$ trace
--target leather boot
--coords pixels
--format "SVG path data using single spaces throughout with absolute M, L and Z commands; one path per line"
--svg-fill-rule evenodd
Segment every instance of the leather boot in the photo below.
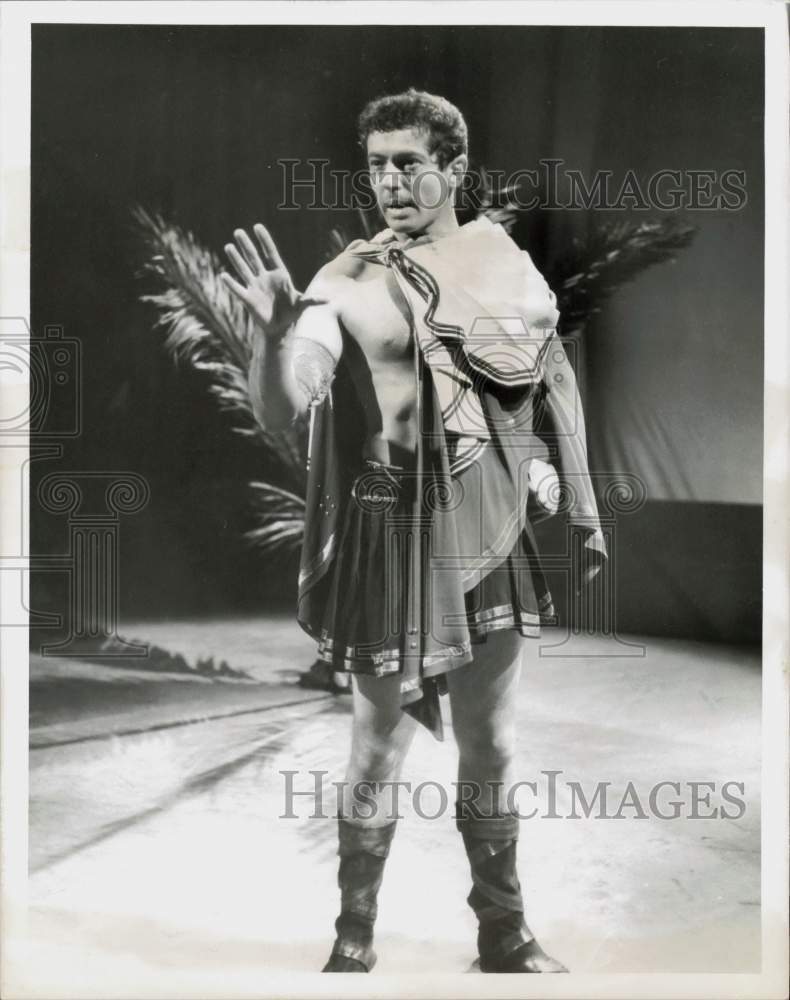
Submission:
M 563 965 L 546 954 L 535 939 L 525 922 L 522 895 L 516 868 L 516 850 L 519 828 L 519 817 L 515 814 L 504 814 L 489 819 L 457 814 L 457 826 L 462 835 L 470 864 L 473 886 L 467 900 L 478 918 L 478 948 L 481 972 L 510 973 L 560 973 L 568 971 Z
M 371 827 L 349 822 L 341 817 L 338 821 L 338 853 L 340 857 L 338 882 L 341 892 L 341 911 L 335 923 L 337 937 L 332 952 L 322 972 L 370 972 L 375 963 L 376 955 L 372 947 L 374 922 L 377 914 L 377 896 L 382 880 L 385 863 L 398 820 L 383 826 Z

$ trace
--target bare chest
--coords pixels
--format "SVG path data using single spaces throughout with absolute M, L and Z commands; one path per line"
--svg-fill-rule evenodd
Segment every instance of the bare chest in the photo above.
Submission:
M 413 341 L 409 308 L 391 272 L 380 265 L 366 264 L 364 271 L 356 278 L 346 283 L 339 304 L 340 319 L 346 329 L 359 344 L 371 368 L 409 360 L 413 354 Z

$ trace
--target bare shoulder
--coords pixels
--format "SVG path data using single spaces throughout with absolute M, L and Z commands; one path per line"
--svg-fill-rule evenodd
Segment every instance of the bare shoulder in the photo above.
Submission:
M 325 299 L 324 303 L 310 306 L 304 310 L 291 335 L 292 349 L 298 345 L 300 351 L 314 351 L 315 347 L 309 347 L 308 342 L 312 342 L 330 353 L 335 362 L 341 358 L 343 343 L 340 321 L 343 311 L 344 297 L 360 272 L 363 263 L 349 253 L 347 249 L 322 266 L 307 287 L 305 295 Z
M 354 281 L 361 273 L 364 267 L 364 261 L 349 252 L 360 241 L 356 241 L 320 268 L 308 286 L 307 294 L 320 296 L 324 295 L 331 300 L 337 294 L 347 287 L 348 281 Z

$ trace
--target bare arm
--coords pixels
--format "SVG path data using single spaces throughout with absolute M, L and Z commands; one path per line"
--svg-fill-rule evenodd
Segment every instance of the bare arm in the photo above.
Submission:
M 306 413 L 310 405 L 323 399 L 328 389 L 342 351 L 342 337 L 336 312 L 329 303 L 306 308 L 284 337 L 278 341 L 260 335 L 254 342 L 249 377 L 249 391 L 255 417 L 267 430 L 279 430 L 288 427 L 300 416 Z
M 331 264 L 320 271 L 304 295 L 296 291 L 271 237 L 263 226 L 259 224 L 254 227 L 260 250 L 242 229 L 234 232 L 236 243 L 226 245 L 225 250 L 239 277 L 239 282 L 226 273 L 223 278 L 231 291 L 241 299 L 254 322 L 256 330 L 248 379 L 251 404 L 256 418 L 268 431 L 284 430 L 326 393 L 342 349 L 342 339 L 337 312 L 329 298 L 332 291 Z

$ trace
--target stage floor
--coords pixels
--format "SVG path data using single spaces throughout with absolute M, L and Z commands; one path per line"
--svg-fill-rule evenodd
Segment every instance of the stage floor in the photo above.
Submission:
M 313 661 L 313 644 L 288 617 L 264 619 L 128 624 L 123 634 L 182 654 L 188 662 L 211 655 L 249 673 L 249 681 L 222 681 L 31 656 L 30 849 L 29 915 L 26 936 L 7 954 L 48 997 L 253 996 L 265 994 L 268 977 L 319 970 L 329 951 L 337 905 L 333 780 L 341 780 L 349 744 L 350 698 L 297 688 L 296 675 Z M 628 636 L 626 644 L 579 636 L 551 649 L 562 637 L 526 642 L 520 698 L 519 777 L 537 784 L 520 802 L 539 815 L 522 823 L 520 870 L 530 925 L 546 949 L 579 973 L 756 972 L 760 967 L 760 653 L 748 648 Z M 475 923 L 464 901 L 470 887 L 467 862 L 450 814 L 423 819 L 408 792 L 380 897 L 375 977 L 396 973 L 438 976 L 468 971 L 475 956 Z M 448 718 L 448 740 L 441 744 L 419 730 L 403 778 L 453 788 L 456 755 Z M 296 818 L 284 818 L 286 770 L 300 791 L 315 789 L 315 771 L 322 772 L 326 818 L 311 818 L 313 798 L 296 799 Z M 606 781 L 607 808 L 584 818 L 572 799 L 574 781 L 588 799 Z M 680 793 L 665 785 L 654 804 L 668 815 L 678 800 L 680 817 L 662 820 L 651 808 L 650 793 L 659 782 L 677 782 Z M 439 790 L 426 785 L 417 803 L 429 815 L 441 807 Z M 691 782 L 713 782 L 709 802 L 700 801 L 693 819 Z M 731 799 L 744 801 L 743 812 L 721 795 L 729 781 Z M 553 811 L 547 772 L 556 772 Z M 703 819 L 716 806 L 730 815 Z

